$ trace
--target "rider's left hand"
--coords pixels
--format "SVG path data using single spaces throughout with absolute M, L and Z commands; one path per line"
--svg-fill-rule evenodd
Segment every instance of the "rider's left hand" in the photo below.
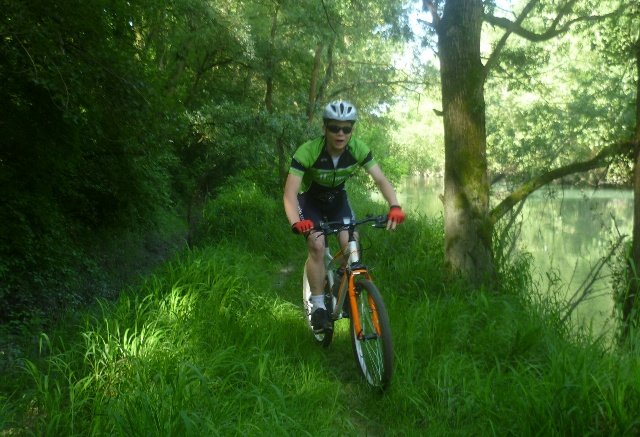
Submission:
M 314 224 L 311 220 L 305 219 L 307 220 L 302 220 L 297 222 L 293 224 L 291 228 L 294 233 L 301 234 L 305 234 L 313 229 L 314 225 Z
M 405 215 L 400 206 L 396 205 L 392 205 L 387 216 L 387 230 L 394 230 L 398 224 L 400 224 L 405 220 Z

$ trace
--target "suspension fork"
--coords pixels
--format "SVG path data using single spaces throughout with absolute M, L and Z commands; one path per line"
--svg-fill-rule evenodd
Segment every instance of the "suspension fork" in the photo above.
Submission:
M 360 260 L 359 253 L 355 236 L 355 228 L 352 224 L 348 228 L 348 256 L 347 263 L 349 266 L 353 266 L 357 264 Z
M 367 280 L 371 281 L 371 277 L 368 271 L 363 268 L 359 268 L 348 273 L 349 277 L 348 284 L 348 298 L 350 303 L 351 315 L 352 321 L 357 331 L 357 336 L 359 340 L 367 340 L 364 336 L 362 323 L 361 319 L 361 315 L 358 308 L 356 296 L 358 292 L 356 289 L 357 277 L 361 275 Z M 376 307 L 372 297 L 367 295 L 369 307 L 371 308 L 372 312 L 371 317 L 377 337 L 381 335 L 381 331 L 378 319 L 378 315 Z

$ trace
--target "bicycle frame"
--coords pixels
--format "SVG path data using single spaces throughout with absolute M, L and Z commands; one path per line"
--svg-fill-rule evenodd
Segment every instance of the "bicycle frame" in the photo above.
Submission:
M 355 230 L 353 225 L 346 223 L 348 235 L 348 257 L 346 265 L 341 276 L 337 296 L 333 291 L 337 280 L 331 267 L 333 262 L 340 257 L 344 256 L 342 248 L 337 252 L 335 256 L 331 256 L 329 245 L 328 236 L 324 234 L 325 242 L 325 266 L 328 285 L 333 295 L 332 297 L 334 301 L 333 311 L 329 316 L 334 320 L 339 320 L 342 316 L 342 309 L 345 298 L 349 298 L 350 308 L 350 315 L 355 325 L 359 328 L 358 337 L 361 341 L 363 338 L 361 322 L 356 300 L 356 283 L 358 276 L 362 275 L 366 280 L 372 280 L 371 276 L 368 270 L 365 266 L 360 265 L 360 255 L 357 242 L 355 238 Z M 380 335 L 380 329 L 377 317 L 377 312 L 374 310 L 374 326 L 378 335 Z M 375 309 L 375 303 L 370 299 L 369 303 Z
M 326 270 L 324 292 L 325 303 L 332 329 L 315 330 L 312 323 L 310 299 L 311 292 L 305 263 L 302 292 L 307 321 L 317 342 L 327 347 L 331 344 L 333 336 L 333 324 L 343 317 L 346 298 L 350 322 L 351 341 L 355 359 L 361 373 L 370 385 L 386 389 L 390 383 L 393 371 L 393 348 L 389 318 L 380 292 L 373 282 L 367 267 L 361 263 L 361 253 L 356 238 L 356 227 L 368 223 L 374 222 L 373 227 L 386 228 L 386 216 L 369 217 L 355 221 L 320 222 L 314 229 L 318 234 L 316 238 L 324 237 L 324 263 Z M 345 245 L 332 257 L 328 235 L 340 234 L 347 231 L 348 239 Z

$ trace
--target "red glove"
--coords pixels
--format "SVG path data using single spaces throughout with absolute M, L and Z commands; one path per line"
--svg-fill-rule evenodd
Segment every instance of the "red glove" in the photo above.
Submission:
M 296 222 L 292 226 L 292 231 L 297 234 L 303 234 L 313 229 L 314 225 L 312 221 L 308 219 L 307 219 Z
M 400 206 L 396 205 L 392 205 L 387 216 L 387 220 L 389 221 L 393 221 L 399 224 L 403 222 L 405 218 L 405 215 Z

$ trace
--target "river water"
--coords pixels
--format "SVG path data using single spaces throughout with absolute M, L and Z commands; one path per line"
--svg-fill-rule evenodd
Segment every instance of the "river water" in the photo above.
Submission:
M 528 198 L 522 211 L 522 222 L 521 235 L 518 241 L 517 250 L 529 252 L 533 256 L 534 277 L 539 289 L 565 301 L 570 299 L 589 277 L 589 273 L 608 252 L 612 242 L 621 234 L 631 238 L 633 213 L 633 194 L 631 190 L 606 189 L 563 189 L 557 188 L 553 191 L 542 188 Z M 578 305 L 572 315 L 574 322 L 581 325 L 591 325 L 595 333 L 611 334 L 613 330 L 612 317 L 613 304 L 609 269 L 605 266 L 601 272 L 602 278 L 593 283 L 591 296 Z M 413 177 L 405 179 L 397 188 L 400 202 L 407 211 L 417 211 L 430 215 L 441 215 L 444 207 L 438 196 L 443 192 L 443 183 L 441 179 Z

